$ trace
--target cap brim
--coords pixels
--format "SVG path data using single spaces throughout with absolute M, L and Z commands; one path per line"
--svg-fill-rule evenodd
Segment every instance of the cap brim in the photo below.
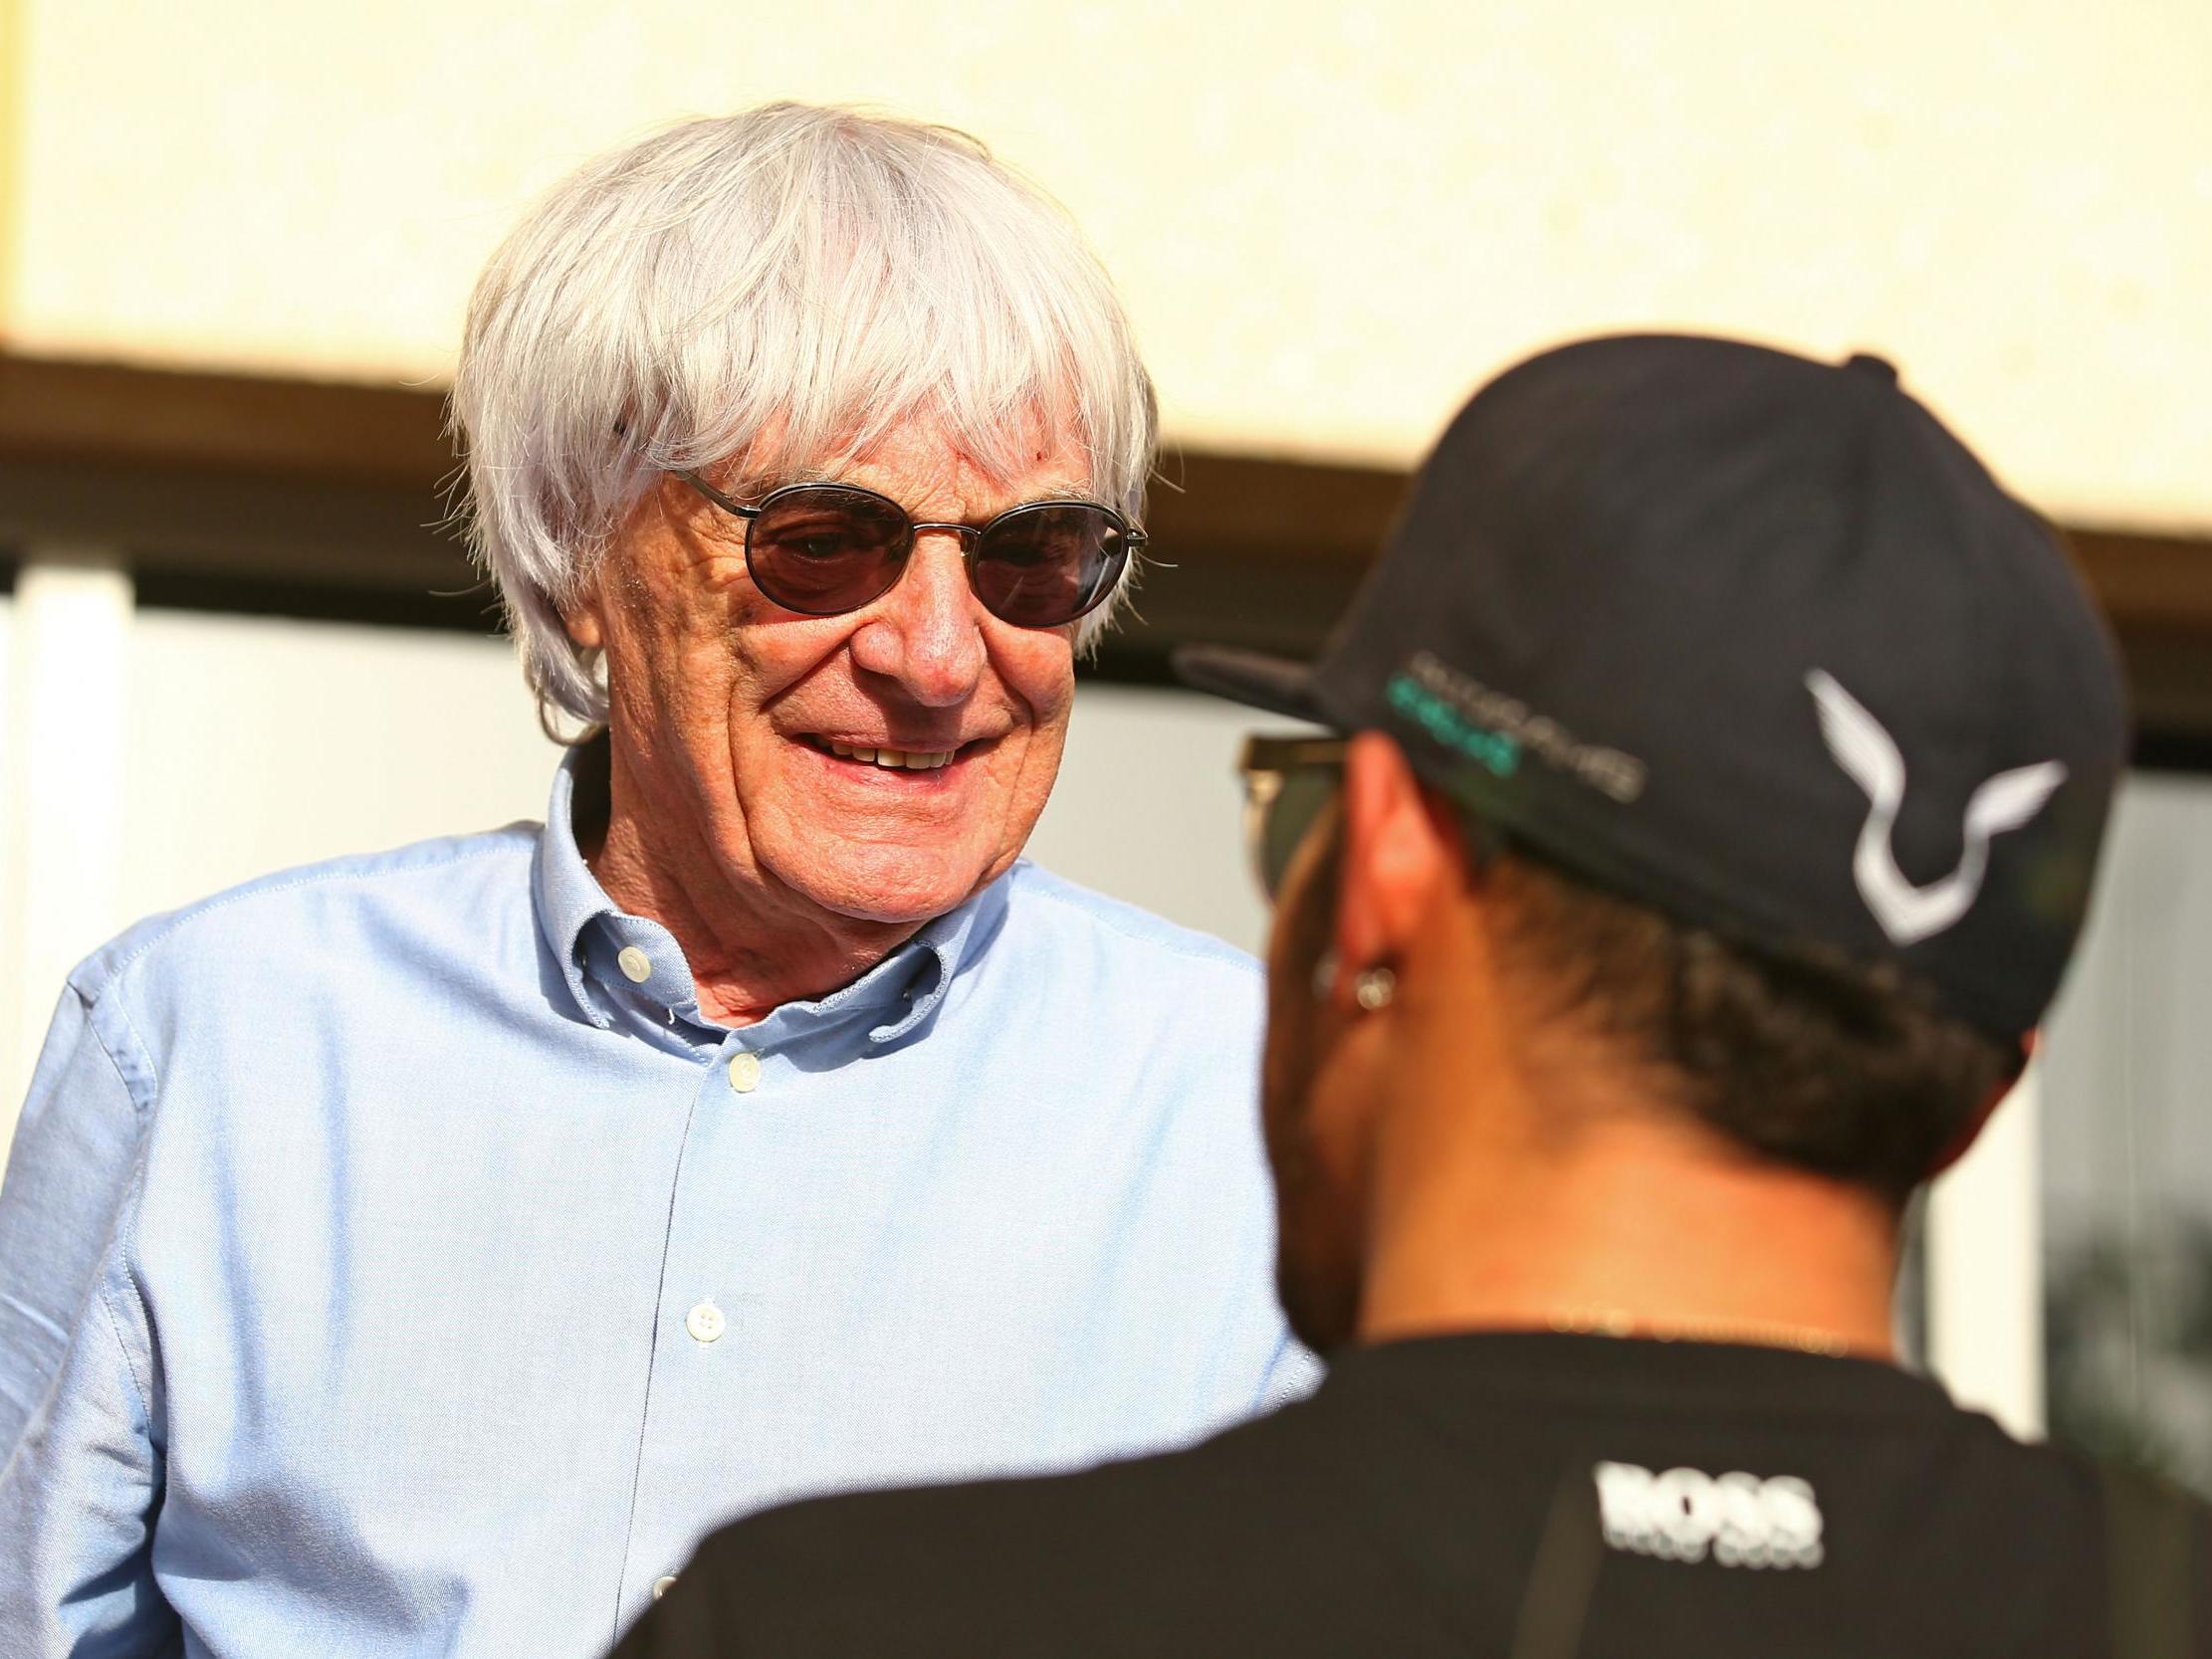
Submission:
M 1171 656 L 1172 671 L 1181 682 L 1190 688 L 1286 717 L 1325 726 L 1334 724 L 1317 699 L 1314 671 L 1308 665 L 1231 647 L 1188 646 L 1176 649 Z

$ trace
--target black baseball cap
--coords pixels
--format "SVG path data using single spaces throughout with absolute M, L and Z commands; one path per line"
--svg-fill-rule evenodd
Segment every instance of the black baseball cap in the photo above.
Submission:
M 1397 739 L 1425 780 L 1515 842 L 1594 885 L 1756 946 L 1829 946 L 1858 961 L 1898 961 L 1971 1024 L 2011 1039 L 2037 1025 L 2055 994 L 2083 923 L 2109 803 L 2128 754 L 2125 696 L 2110 639 L 2057 537 L 1871 355 L 1836 365 L 1720 338 L 1645 334 L 1587 340 L 1532 357 L 1485 385 L 1453 421 L 1419 473 L 1397 526 L 1322 657 L 1311 667 L 1209 646 L 1177 654 L 1186 684 L 1342 730 L 1380 729 Z

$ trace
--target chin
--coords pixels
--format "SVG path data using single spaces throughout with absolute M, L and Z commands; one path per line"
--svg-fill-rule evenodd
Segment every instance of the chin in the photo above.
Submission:
M 1278 1299 L 1293 1334 L 1312 1351 L 1323 1354 L 1350 1344 L 1357 1335 L 1364 1278 L 1359 1227 L 1352 1209 L 1326 1174 L 1294 1112 L 1284 1112 L 1285 1092 L 1269 1089 L 1265 1096 L 1266 1146 L 1276 1206 L 1275 1280 Z
M 847 856 L 824 858 L 817 854 L 783 877 L 786 884 L 829 912 L 860 921 L 888 924 L 922 924 L 957 909 L 999 872 L 991 861 L 963 852 L 930 853 L 912 848 L 851 848 Z
M 1276 1280 L 1278 1298 L 1293 1335 L 1314 1353 L 1324 1355 L 1350 1345 L 1357 1335 L 1359 1319 L 1359 1275 L 1355 1269 L 1343 1268 L 1291 1247 L 1287 1236 L 1278 1246 Z

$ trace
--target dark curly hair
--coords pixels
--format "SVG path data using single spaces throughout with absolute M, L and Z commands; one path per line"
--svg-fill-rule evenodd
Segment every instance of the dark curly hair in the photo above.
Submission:
M 1867 1185 L 1897 1207 L 1971 1128 L 1984 1106 L 2021 1070 L 2022 1050 L 1946 1012 L 1928 988 L 1893 964 L 1868 965 L 1817 946 L 1787 951 L 1749 946 L 1593 888 L 1516 848 L 1488 852 L 1486 877 L 1500 917 L 1498 943 L 1509 967 L 1532 970 L 1539 997 L 1657 1071 L 1666 1093 L 1701 1122 L 1757 1153 L 1792 1166 Z

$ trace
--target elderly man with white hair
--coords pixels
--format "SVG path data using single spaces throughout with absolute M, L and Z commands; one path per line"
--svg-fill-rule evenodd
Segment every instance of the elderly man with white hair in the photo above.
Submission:
M 1301 1387 L 1310 1372 L 1271 1296 L 1272 1224 L 1253 1115 L 1258 976 L 1244 957 L 1019 861 L 1061 759 L 1077 656 L 1110 612 L 1145 539 L 1137 521 L 1156 433 L 1152 393 L 1105 276 L 1057 209 L 957 133 L 787 104 L 679 127 L 583 168 L 512 235 L 478 288 L 455 391 L 480 553 L 498 579 L 541 706 L 582 730 L 557 769 L 547 820 L 285 873 L 132 929 L 70 976 L 0 1193 L 0 1649 L 14 1659 L 68 1654 L 551 1656 L 596 1651 L 645 1606 L 711 1524 L 786 1497 L 858 1485 L 1059 1467 L 1189 1440 Z

